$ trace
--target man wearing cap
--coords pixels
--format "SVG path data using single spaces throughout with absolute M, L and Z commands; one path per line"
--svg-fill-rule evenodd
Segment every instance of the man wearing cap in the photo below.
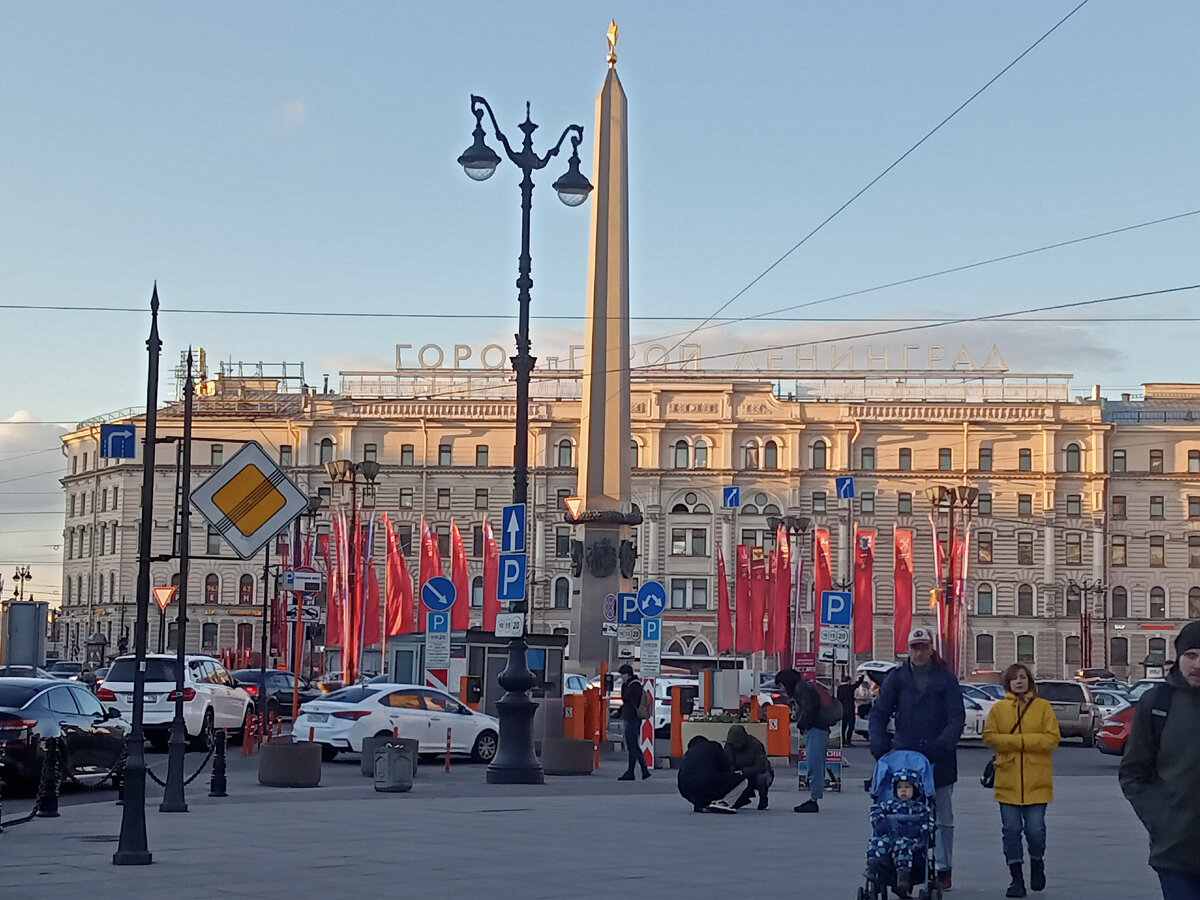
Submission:
M 892 749 L 914 750 L 926 756 L 934 766 L 936 820 L 935 860 L 938 883 L 944 890 L 950 890 L 954 833 L 952 795 L 957 776 L 956 750 L 965 722 L 963 699 L 957 679 L 933 650 L 933 635 L 931 629 L 921 626 L 912 629 L 908 637 L 909 658 L 905 663 L 890 672 L 880 689 L 869 716 L 869 736 L 871 751 L 876 759 Z M 895 734 L 889 734 L 888 725 L 894 715 Z
M 1150 835 L 1150 864 L 1158 875 L 1165 900 L 1193 900 L 1200 897 L 1200 775 L 1200 619 L 1187 623 L 1175 639 L 1176 662 L 1166 675 L 1165 683 L 1148 690 L 1137 704 L 1119 771 L 1120 787 Z

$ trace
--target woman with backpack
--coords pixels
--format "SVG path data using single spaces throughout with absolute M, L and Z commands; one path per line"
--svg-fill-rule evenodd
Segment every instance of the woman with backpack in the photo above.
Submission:
M 819 800 L 823 797 L 825 780 L 825 763 L 830 727 L 842 720 L 842 710 L 840 704 L 823 688 L 808 681 L 794 669 L 783 669 L 775 675 L 776 683 L 786 690 L 793 702 L 794 721 L 804 737 L 804 745 L 807 762 L 810 799 L 793 808 L 796 813 L 819 813 Z
M 1011 898 L 1026 897 L 1023 864 L 1022 831 L 1027 842 L 1030 859 L 1030 888 L 1040 892 L 1045 886 L 1044 856 L 1046 841 L 1045 816 L 1047 804 L 1053 799 L 1052 753 L 1061 740 L 1054 710 L 1047 700 L 1038 696 L 1030 670 L 1019 662 L 1008 667 L 1001 679 L 1007 694 L 990 709 L 983 733 L 983 741 L 995 751 L 994 768 L 994 796 L 1000 807 L 1003 851 L 1011 874 L 1011 882 L 1005 896 Z
M 629 757 L 628 770 L 617 780 L 630 781 L 635 780 L 634 769 L 640 765 L 643 780 L 649 778 L 651 774 L 640 748 L 641 728 L 641 721 L 650 717 L 652 713 L 651 699 L 629 663 L 621 665 L 618 671 L 623 679 L 621 691 L 622 704 L 620 710 L 620 717 L 623 723 L 625 742 Z

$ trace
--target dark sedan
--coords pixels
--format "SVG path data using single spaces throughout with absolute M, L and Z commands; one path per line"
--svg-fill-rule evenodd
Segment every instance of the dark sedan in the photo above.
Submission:
M 269 669 L 266 671 L 267 687 L 267 712 L 287 718 L 291 718 L 295 674 L 286 671 Z M 238 683 L 251 697 L 256 713 L 259 709 L 258 703 L 261 693 L 262 669 L 240 669 L 231 673 Z M 299 704 L 303 704 L 323 696 L 321 691 L 301 676 L 299 686 Z
M 28 678 L 0 678 L 0 778 L 7 786 L 28 789 L 37 786 L 43 763 L 41 743 L 44 738 L 62 737 L 65 754 L 61 770 L 63 779 L 71 778 L 90 783 L 101 781 L 113 771 L 118 763 L 129 726 L 116 710 L 107 710 L 87 688 L 77 683 Z

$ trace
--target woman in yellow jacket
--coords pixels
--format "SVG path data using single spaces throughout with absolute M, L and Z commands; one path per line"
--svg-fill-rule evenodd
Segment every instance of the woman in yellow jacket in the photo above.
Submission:
M 983 732 L 983 740 L 996 753 L 994 795 L 1000 807 L 1002 826 L 1002 845 L 1012 880 L 1005 897 L 1026 897 L 1023 869 L 1022 830 L 1025 835 L 1030 857 L 1030 887 L 1037 892 L 1045 887 L 1044 855 L 1046 840 L 1045 818 L 1046 806 L 1052 799 L 1052 752 L 1059 745 L 1060 735 L 1055 713 L 1049 702 L 1037 695 L 1030 669 L 1020 663 L 1009 666 L 1002 677 L 1007 695 L 991 708 Z

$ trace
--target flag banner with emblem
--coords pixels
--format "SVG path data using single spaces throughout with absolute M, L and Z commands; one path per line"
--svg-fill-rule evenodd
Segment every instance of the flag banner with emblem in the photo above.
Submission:
M 832 590 L 832 578 L 830 534 L 827 528 L 814 528 L 814 596 L 819 609 L 820 599 L 824 592 Z M 814 623 L 813 634 L 813 652 L 818 653 L 820 644 L 818 623 Z
M 735 640 L 737 652 L 745 652 L 750 650 L 752 641 L 751 636 L 750 570 L 749 549 L 745 544 L 738 544 L 736 550 L 735 573 L 735 612 L 736 620 Z
M 729 587 L 724 559 L 720 543 L 718 542 L 716 548 L 717 588 L 718 612 L 717 654 L 729 652 L 733 647 L 733 631 Z
M 408 571 L 405 557 L 400 547 L 393 525 L 386 513 L 382 515 L 386 538 L 385 563 L 385 635 L 390 637 L 400 634 L 409 634 L 414 630 L 413 593 L 412 581 Z
M 485 517 L 483 524 L 484 552 L 483 579 L 483 631 L 494 633 L 496 626 L 496 620 L 500 607 L 498 596 L 499 546 L 494 536 L 490 521 Z
M 421 549 L 419 567 L 418 592 L 429 579 L 442 574 L 442 567 L 436 535 L 431 531 L 423 515 L 421 522 Z M 425 628 L 426 615 L 429 610 L 421 600 L 417 621 L 418 632 L 423 632 Z
M 786 529 L 781 525 L 777 532 L 777 546 L 774 585 L 774 606 L 771 614 L 772 628 L 768 651 L 781 655 L 781 662 L 787 658 L 788 646 L 790 642 L 790 606 L 792 595 L 792 570 L 789 537 Z
M 854 630 L 854 653 L 871 653 L 873 646 L 873 562 L 876 534 L 876 529 L 862 528 L 855 526 L 855 533 L 853 616 Z
M 907 652 L 907 637 L 912 627 L 913 613 L 913 533 L 911 529 L 895 528 L 894 533 L 894 577 L 893 600 L 894 608 L 893 635 L 894 655 L 899 656 Z
M 451 520 L 451 580 L 455 588 L 455 600 L 451 608 L 451 629 L 466 631 L 470 623 L 470 587 L 466 556 L 462 536 L 455 520 Z
M 764 620 L 766 608 L 767 580 L 767 561 L 764 549 L 760 546 L 752 546 L 750 556 L 750 639 L 752 652 L 762 651 L 766 649 L 764 629 Z

